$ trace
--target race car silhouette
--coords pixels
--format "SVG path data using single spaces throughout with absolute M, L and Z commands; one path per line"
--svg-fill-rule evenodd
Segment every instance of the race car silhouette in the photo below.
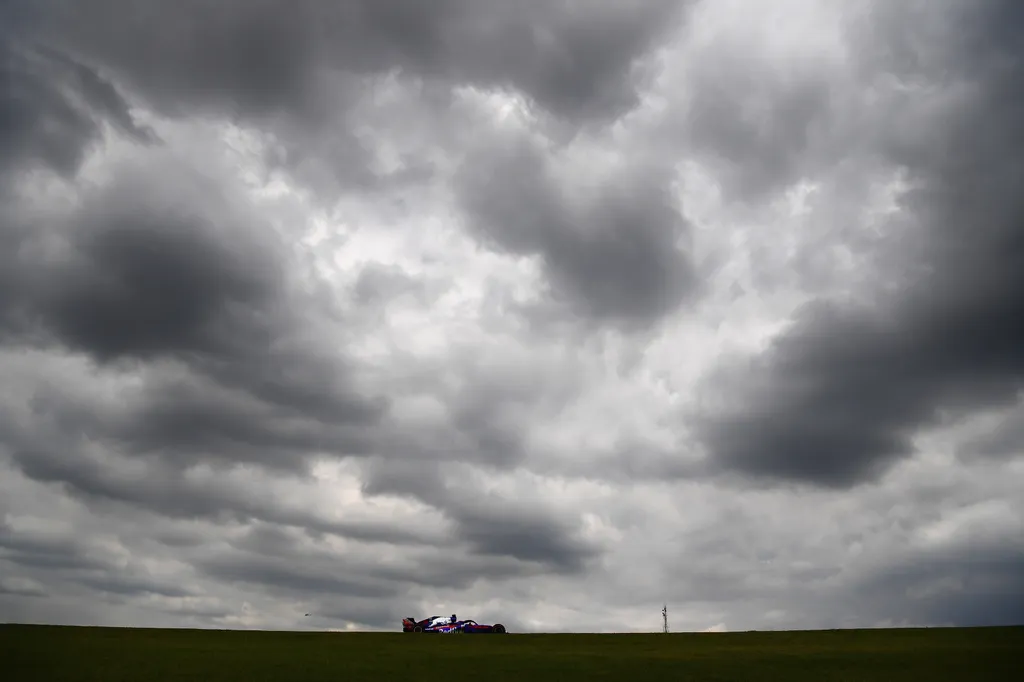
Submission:
M 450 617 L 433 616 L 421 620 L 411 617 L 402 618 L 403 632 L 447 634 L 506 634 L 506 627 L 499 623 L 491 625 L 481 624 L 472 619 L 458 620 L 455 614 Z

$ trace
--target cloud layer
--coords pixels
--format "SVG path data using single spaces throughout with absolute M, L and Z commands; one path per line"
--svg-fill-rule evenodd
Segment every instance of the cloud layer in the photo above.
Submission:
M 1021 390 L 1024 386 L 1024 205 L 1016 192 L 1022 177 L 1021 9 L 1009 2 L 854 3 L 626 2 L 403 2 L 146 2 L 45 0 L 2 4 L 0 163 L 0 610 L 12 621 L 225 627 L 392 629 L 403 615 L 457 612 L 519 630 L 656 630 L 666 601 L 676 630 L 1020 623 L 1024 618 Z

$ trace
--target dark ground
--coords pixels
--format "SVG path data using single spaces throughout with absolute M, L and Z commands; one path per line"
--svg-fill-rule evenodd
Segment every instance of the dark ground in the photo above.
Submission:
M 360 681 L 390 682 L 412 677 L 457 680 L 480 678 L 488 681 L 607 680 L 642 682 L 649 680 L 723 681 L 832 681 L 939 682 L 945 680 L 1016 680 L 1024 668 L 1024 627 L 1004 628 L 862 630 L 686 634 L 589 634 L 445 636 L 441 635 L 130 629 L 12 625 L 0 625 L 0 656 L 4 680 L 60 682 L 182 681 Z

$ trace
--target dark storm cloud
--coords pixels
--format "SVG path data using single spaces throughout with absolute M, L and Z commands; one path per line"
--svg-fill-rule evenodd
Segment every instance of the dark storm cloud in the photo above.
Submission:
M 114 423 L 104 425 L 111 440 L 138 453 L 159 455 L 184 465 L 204 461 L 250 461 L 281 470 L 301 469 L 306 454 L 318 451 L 343 455 L 363 453 L 369 441 L 364 428 L 373 425 L 381 408 L 332 386 L 330 374 L 338 372 L 327 359 L 306 358 L 297 352 L 292 356 L 265 358 L 265 362 L 280 362 L 279 368 L 265 367 L 265 378 L 258 375 L 259 354 L 253 357 L 238 356 L 230 361 L 253 364 L 253 375 L 243 376 L 244 366 L 229 367 L 223 377 L 213 367 L 209 371 L 215 382 L 194 378 L 152 379 L 136 405 L 125 410 Z M 198 365 L 194 372 L 206 371 L 206 365 Z M 313 373 L 318 369 L 323 372 L 319 378 Z
M 432 460 L 397 461 L 388 459 L 375 458 L 367 461 L 362 478 L 362 491 L 368 495 L 392 495 L 400 497 L 417 499 L 429 504 L 443 500 L 446 492 L 446 483 L 440 467 Z
M 81 569 L 90 570 L 107 568 L 108 564 L 90 551 L 87 545 L 64 536 L 58 536 L 17 532 L 4 520 L 0 526 L 0 556 L 7 561 L 35 569 Z
M 112 574 L 110 575 L 89 576 L 78 579 L 79 584 L 112 595 L 126 597 L 135 597 L 152 594 L 167 597 L 183 597 L 192 596 L 191 592 L 178 586 L 163 584 L 157 581 Z
M 381 74 L 394 70 L 452 85 L 461 83 L 520 90 L 557 115 L 586 119 L 614 117 L 638 102 L 634 74 L 636 63 L 679 17 L 677 1 L 566 3 L 537 0 L 513 5 L 495 0 L 443 0 L 427 3 L 405 0 L 362 0 L 340 3 L 323 3 L 310 0 L 193 0 L 172 6 L 156 1 L 103 0 L 86 6 L 71 0 L 46 0 L 33 9 L 42 36 L 62 42 L 117 71 L 163 110 L 172 111 L 195 105 L 255 116 L 281 111 L 311 114 L 326 101 L 321 91 L 326 73 Z
M 858 601 L 857 609 L 879 621 L 899 622 L 911 619 L 916 623 L 946 624 L 963 627 L 1002 625 L 1021 625 L 1024 621 L 1024 551 L 1015 536 L 1019 534 L 1020 523 L 1000 526 L 989 521 L 966 525 L 971 531 L 962 531 L 959 536 L 924 546 L 918 543 L 892 552 L 890 556 L 880 557 L 869 567 L 851 570 L 841 585 L 843 589 L 833 594 Z
M 426 80 L 429 93 L 466 85 L 518 91 L 572 127 L 582 122 L 610 122 L 638 104 L 644 60 L 682 17 L 679 0 L 589 3 L 584 7 L 562 2 L 507 3 L 454 0 L 423 4 L 403 0 L 343 3 L 194 1 L 170 9 L 165 3 L 106 0 L 88 7 L 64 0 L 46 0 L 33 8 L 34 34 L 42 43 L 66 46 L 82 61 L 115 75 L 131 91 L 162 112 L 183 117 L 201 112 L 241 117 L 274 133 L 277 140 L 265 159 L 272 166 L 281 166 L 322 193 L 335 194 L 338 187 L 370 189 L 383 182 L 415 183 L 434 171 L 423 159 L 404 158 L 401 170 L 380 175 L 370 169 L 375 151 L 342 124 L 347 108 L 373 91 L 362 78 L 394 73 Z M 539 253 L 546 259 L 555 292 L 589 316 L 644 324 L 673 308 L 694 285 L 688 262 L 675 251 L 673 239 L 684 226 L 662 173 L 646 172 L 604 189 L 608 196 L 579 211 L 559 204 L 558 192 L 541 186 L 512 189 L 507 202 L 549 200 L 536 215 L 471 211 L 480 228 L 515 253 Z M 513 159 L 480 159 L 475 163 L 502 176 L 536 169 L 503 167 Z M 468 189 L 480 200 L 498 200 L 505 177 L 488 187 Z M 521 229 L 524 223 L 534 223 L 528 243 L 501 235 Z M 328 187 L 323 171 L 340 183 Z
M 653 168 L 631 168 L 604 182 L 594 194 L 577 203 L 564 193 L 541 151 L 523 140 L 505 140 L 477 148 L 464 162 L 458 180 L 458 195 L 466 210 L 468 227 L 488 245 L 516 255 L 540 256 L 556 298 L 569 300 L 578 310 L 597 319 L 643 326 L 674 310 L 697 287 L 695 267 L 675 243 L 689 228 L 673 198 L 667 173 Z
M 26 415 L 3 420 L 0 434 L 18 468 L 32 480 L 58 485 L 91 506 L 117 504 L 146 509 L 175 518 L 220 521 L 258 519 L 369 542 L 459 544 L 480 555 L 511 557 L 556 571 L 578 571 L 598 550 L 574 539 L 575 528 L 549 520 L 542 512 L 461 500 L 458 494 L 422 496 L 455 525 L 452 539 L 393 527 L 331 521 L 191 478 L 188 470 L 207 463 L 227 472 L 239 462 L 300 475 L 314 457 L 360 455 L 383 449 L 397 472 L 424 456 L 435 468 L 441 459 L 472 459 L 508 465 L 521 453 L 521 435 L 501 411 L 529 401 L 536 391 L 519 383 L 476 381 L 449 401 L 454 419 L 440 436 L 469 438 L 470 447 L 439 457 L 423 444 L 431 434 L 404 432 L 402 424 L 384 418 L 386 404 L 350 389 L 344 355 L 319 342 L 308 321 L 322 318 L 322 311 L 294 291 L 287 249 L 267 227 L 177 165 L 168 163 L 161 183 L 139 166 L 124 167 L 109 187 L 86 195 L 78 211 L 35 230 L 11 231 L 21 242 L 4 338 L 10 348 L 49 346 L 91 356 L 99 369 L 132 378 L 113 401 L 88 400 L 83 391 L 34 384 Z M 389 295 L 388 286 L 409 284 L 371 268 L 356 286 L 356 297 Z M 102 448 L 123 457 L 100 456 Z
M 113 84 L 91 67 L 58 50 L 35 45 L 0 30 L 0 165 L 0 176 L 40 168 L 54 171 L 67 178 L 74 175 L 90 147 L 101 141 L 106 125 L 139 144 L 156 142 L 155 133 L 136 124 L 125 99 Z
M 381 523 L 330 520 L 304 509 L 291 508 L 272 498 L 264 498 L 228 485 L 193 481 L 177 469 L 150 464 L 142 475 L 125 473 L 118 466 L 104 465 L 66 446 L 58 452 L 39 450 L 16 450 L 12 458 L 25 475 L 36 481 L 60 485 L 70 494 L 99 509 L 111 504 L 149 510 L 168 518 L 220 522 L 257 520 L 302 529 L 310 533 L 332 535 L 364 542 L 404 545 L 445 545 L 448 540 L 420 530 L 404 529 Z
M 960 62 L 945 54 L 941 58 L 956 63 L 954 84 L 968 95 L 953 102 L 931 127 L 921 127 L 914 136 L 893 133 L 882 150 L 891 161 L 907 168 L 911 189 L 900 201 L 921 225 L 926 243 L 921 262 L 907 262 L 908 271 L 924 272 L 899 292 L 869 306 L 817 301 L 808 306 L 751 369 L 746 387 L 734 396 L 734 407 L 700 422 L 698 429 L 718 466 L 754 475 L 843 487 L 881 475 L 892 463 L 911 454 L 913 437 L 919 430 L 977 409 L 1013 403 L 1024 382 L 1024 200 L 1018 189 L 1024 176 L 1024 133 L 1018 122 L 1024 118 L 1024 55 L 1014 40 L 991 32 L 1012 13 L 1019 22 L 1020 10 L 1001 3 L 978 5 L 979 15 L 960 26 L 971 31 Z M 938 55 L 912 72 L 928 77 Z M 899 31 L 915 31 L 909 16 Z
M 38 578 L 42 572 L 66 578 L 76 583 L 104 593 L 123 596 L 136 596 L 151 594 L 172 597 L 189 596 L 191 592 L 179 586 L 155 579 L 130 560 L 126 563 L 109 555 L 109 550 L 100 545 L 95 545 L 63 535 L 46 534 L 23 530 L 17 532 L 5 522 L 0 527 L 0 559 L 22 568 L 31 570 Z
M 329 604 L 332 598 L 341 597 L 357 599 L 393 599 L 424 587 L 447 589 L 467 589 L 480 580 L 498 580 L 539 575 L 547 572 L 544 567 L 510 556 L 485 556 L 449 551 L 439 548 L 425 549 L 405 558 L 365 557 L 302 542 L 300 537 L 273 527 L 253 527 L 248 533 L 232 543 L 230 549 L 197 558 L 194 563 L 198 570 L 215 579 L 228 582 L 241 581 L 275 593 L 283 589 L 299 597 L 305 596 Z
M 590 561 L 602 555 L 602 548 L 581 538 L 579 526 L 561 518 L 545 505 L 523 500 L 508 500 L 496 495 L 485 495 L 475 492 L 474 487 L 456 477 L 448 478 L 436 463 L 372 460 L 367 463 L 362 492 L 369 495 L 394 495 L 418 500 L 437 509 L 454 524 L 453 537 L 477 554 L 484 556 L 511 557 L 521 561 L 538 563 L 558 572 L 570 574 L 583 572 Z
M 584 570 L 589 559 L 595 558 L 599 553 L 597 548 L 581 540 L 576 536 L 578 529 L 557 521 L 543 512 L 521 507 L 513 502 L 499 505 L 489 501 L 483 504 L 470 505 L 457 507 L 452 514 L 458 523 L 457 536 L 466 540 L 475 551 L 483 555 L 510 556 L 525 561 L 539 562 L 550 565 L 566 573 L 578 573 Z
M 295 561 L 293 557 L 279 558 L 260 556 L 239 556 L 211 560 L 197 563 L 197 568 L 215 579 L 230 582 L 242 582 L 282 590 L 329 595 L 343 595 L 381 598 L 394 597 L 395 585 L 375 581 L 366 576 L 356 580 L 346 578 L 338 568 L 328 569 L 324 567 L 314 568 L 303 562 Z
M 341 454 L 366 447 L 360 428 L 378 420 L 386 406 L 382 400 L 364 397 L 352 390 L 343 358 L 309 331 L 317 303 L 298 294 L 291 276 L 296 270 L 284 245 L 265 224 L 226 199 L 205 179 L 172 163 L 162 167 L 159 182 L 146 167 L 123 167 L 112 186 L 86 195 L 78 212 L 44 222 L 39 216 L 1 225 L 11 267 L 2 280 L 6 295 L 0 317 L 0 340 L 10 345 L 56 345 L 91 356 L 99 365 L 113 369 L 142 368 L 141 381 L 128 390 L 118 413 L 99 414 L 95 405 L 74 404 L 64 394 L 40 389 L 33 400 L 36 411 L 63 425 L 90 431 L 93 436 L 143 455 L 153 454 L 184 465 L 206 460 L 255 461 L 281 469 L 301 469 L 308 453 L 320 449 Z
M 253 324 L 254 312 L 274 304 L 280 265 L 253 232 L 244 240 L 245 231 L 222 223 L 234 219 L 213 191 L 199 191 L 203 184 L 199 177 L 187 178 L 192 183 L 185 194 L 157 191 L 152 173 L 126 167 L 115 186 L 85 196 L 82 208 L 73 215 L 36 225 L 8 227 L 4 239 L 20 253 L 14 271 L 22 278 L 7 305 L 16 311 L 20 304 L 25 325 L 37 325 L 71 348 L 87 352 L 101 362 L 127 358 L 143 359 L 193 353 L 216 353 L 232 342 L 230 325 L 250 335 L 261 330 Z
M 274 264 L 248 252 L 251 244 L 240 239 L 230 244 L 180 206 L 178 215 L 129 200 L 125 194 L 95 198 L 93 205 L 77 216 L 79 222 L 71 232 L 75 258 L 48 277 L 49 283 L 40 306 L 52 331 L 70 347 L 85 350 L 102 362 L 122 358 L 150 359 L 172 354 L 218 354 L 230 349 L 235 334 L 267 338 L 267 333 L 252 322 L 255 312 L 274 305 Z M 241 310 L 240 320 L 232 315 L 235 310 Z

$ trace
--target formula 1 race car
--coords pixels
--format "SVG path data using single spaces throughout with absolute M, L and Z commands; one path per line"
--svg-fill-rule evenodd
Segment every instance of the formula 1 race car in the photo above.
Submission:
M 464 620 L 459 623 L 461 628 L 460 632 L 467 634 L 506 634 L 506 629 L 504 625 L 500 623 L 496 623 L 491 625 L 480 624 L 473 620 Z
M 491 625 L 480 624 L 471 619 L 460 620 L 453 614 L 450 618 L 434 616 L 421 620 L 411 617 L 402 618 L 403 632 L 449 634 L 506 634 L 506 627 L 499 623 Z

